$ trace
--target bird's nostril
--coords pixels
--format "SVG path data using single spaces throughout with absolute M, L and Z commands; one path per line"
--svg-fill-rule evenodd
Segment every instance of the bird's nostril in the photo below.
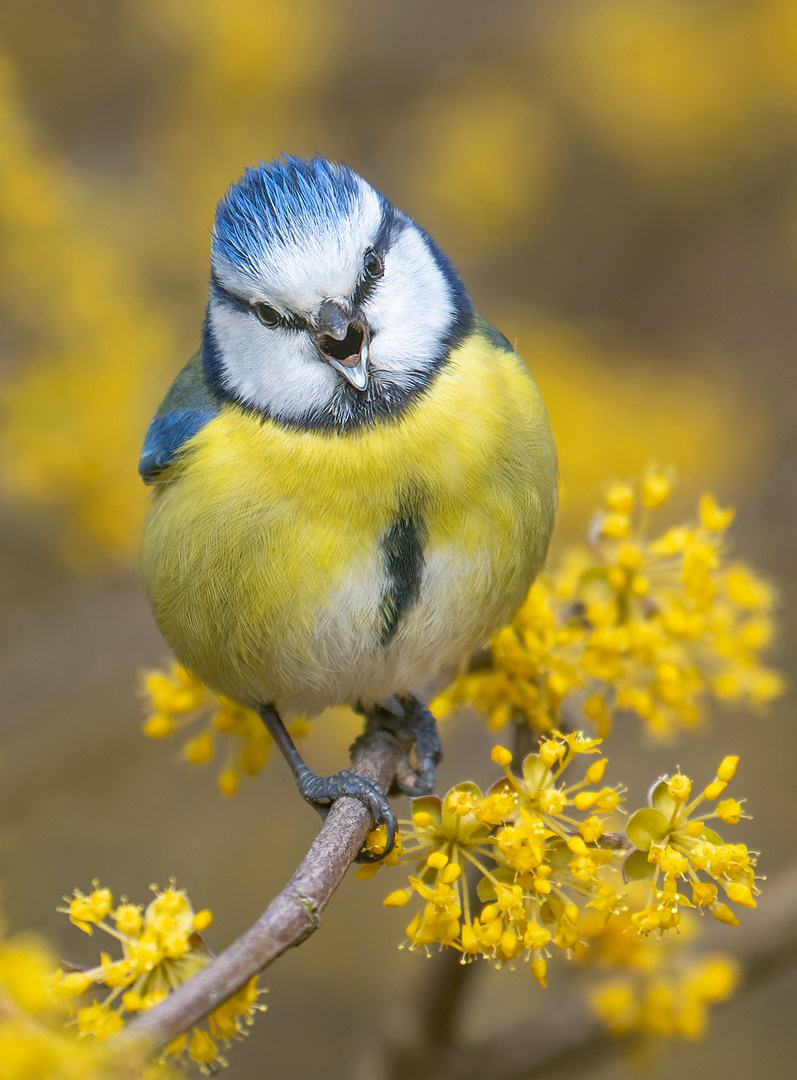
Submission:
M 362 326 L 357 323 L 350 323 L 345 336 L 342 340 L 327 334 L 321 335 L 318 340 L 319 347 L 325 355 L 329 356 L 341 363 L 345 363 L 347 359 L 359 357 L 365 335 Z

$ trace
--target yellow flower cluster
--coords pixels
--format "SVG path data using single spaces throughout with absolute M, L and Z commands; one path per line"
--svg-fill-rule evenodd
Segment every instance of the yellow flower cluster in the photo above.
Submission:
M 76 890 L 65 908 L 60 908 L 76 926 L 91 935 L 95 926 L 116 939 L 121 947 L 121 958 L 115 959 L 103 951 L 98 966 L 88 969 L 59 969 L 52 980 L 56 995 L 71 1007 L 79 1033 L 103 1039 L 119 1031 L 130 1016 L 155 1006 L 209 963 L 211 957 L 201 935 L 213 919 L 209 910 L 195 912 L 185 892 L 173 884 L 162 890 L 153 885 L 154 898 L 146 907 L 121 899 L 116 904 L 111 891 L 95 881 L 90 894 Z M 186 1057 L 206 1071 L 226 1063 L 220 1048 L 247 1033 L 256 1012 L 266 1008 L 257 1001 L 261 993 L 255 976 L 241 990 L 216 1008 L 208 1018 L 208 1029 L 197 1027 L 173 1040 L 165 1050 L 165 1056 Z M 96 997 L 88 1004 L 78 1003 L 88 992 L 103 987 L 110 992 L 103 998 Z
M 719 886 L 732 903 L 755 908 L 754 855 L 743 845 L 726 845 L 706 823 L 715 818 L 733 825 L 744 815 L 737 799 L 723 799 L 710 812 L 690 817 L 705 801 L 718 801 L 735 770 L 738 758 L 724 758 L 714 780 L 691 802 L 691 780 L 679 773 L 654 785 L 651 805 L 630 816 L 625 839 L 607 831 L 608 819 L 622 801 L 620 788 L 602 785 L 608 759 L 601 757 L 586 766 L 583 777 L 568 783 L 562 777 L 578 756 L 598 753 L 602 740 L 555 732 L 540 743 L 539 752 L 525 757 L 519 777 L 511 772 L 512 753 L 499 745 L 491 756 L 506 774 L 484 795 L 474 783 L 459 783 L 442 798 L 428 797 L 413 800 L 412 820 L 402 822 L 398 845 L 384 861 L 362 867 L 357 876 L 368 879 L 383 865 L 416 864 L 407 887 L 392 891 L 383 904 L 391 908 L 421 902 L 406 930 L 411 949 L 449 946 L 461 952 L 464 961 L 480 955 L 499 965 L 519 959 L 527 960 L 535 977 L 545 986 L 547 960 L 554 948 L 583 958 L 585 945 L 598 942 L 600 956 L 649 973 L 656 968 L 655 952 L 644 939 L 681 925 L 679 906 L 706 908 L 722 923 L 739 925 L 729 906 L 717 900 Z M 690 1022 L 696 1031 L 701 1010 L 712 1000 L 710 984 L 691 969 L 678 969 L 679 984 L 692 986 L 689 1017 L 679 1014 L 683 1032 Z M 366 847 L 377 856 L 383 848 L 384 829 L 372 832 Z M 692 901 L 678 892 L 680 880 L 690 881 Z M 653 900 L 638 882 L 652 877 Z M 643 1026 L 639 993 L 634 999 L 638 1026 Z M 622 847 L 634 846 L 623 859 Z
M 591 720 L 604 735 L 617 715 L 635 714 L 654 737 L 663 738 L 698 725 L 711 698 L 762 708 L 783 691 L 783 677 L 763 664 L 760 657 L 773 638 L 774 590 L 747 567 L 728 560 L 726 532 L 734 514 L 707 494 L 700 497 L 697 521 L 657 532 L 651 530 L 652 517 L 671 495 L 671 479 L 665 471 L 649 468 L 638 485 L 614 483 L 606 491 L 603 507 L 589 531 L 589 548 L 568 550 L 546 579 L 534 585 L 518 615 L 490 643 L 490 664 L 461 676 L 433 702 L 433 710 L 442 716 L 467 703 L 488 717 L 492 730 L 511 722 L 525 723 L 538 733 Z
M 612 1035 L 621 1036 L 633 1033 L 663 1037 L 700 1038 L 706 1031 L 709 1005 L 727 1001 L 733 994 L 739 979 L 738 965 L 731 955 L 720 954 L 706 954 L 667 966 L 655 959 L 653 969 L 639 971 L 601 982 L 590 991 L 589 998 L 590 1007 L 603 1025 Z
M 632 922 L 641 935 L 677 927 L 681 920 L 680 907 L 687 906 L 707 910 L 718 920 L 729 925 L 738 925 L 738 917 L 719 896 L 720 887 L 729 901 L 742 907 L 755 908 L 758 891 L 755 882 L 756 855 L 743 844 L 727 844 L 707 823 L 715 820 L 733 826 L 744 816 L 742 803 L 733 798 L 719 800 L 736 771 L 738 758 L 730 755 L 722 761 L 713 780 L 692 799 L 692 779 L 680 773 L 660 780 L 652 789 L 648 807 L 638 810 L 629 820 L 625 831 L 634 848 L 624 859 L 624 873 L 628 880 L 651 879 L 652 898 L 649 904 L 632 916 Z M 679 891 L 686 885 L 691 889 L 691 900 Z M 717 803 L 714 807 L 702 813 L 706 803 Z
M 272 742 L 265 725 L 256 713 L 210 691 L 184 668 L 175 662 L 168 670 L 154 670 L 144 674 L 143 691 L 148 708 L 148 714 L 143 725 L 143 732 L 152 739 L 164 739 L 190 726 L 192 732 L 182 745 L 182 756 L 189 764 L 199 766 L 211 763 L 217 756 L 217 743 L 225 745 L 217 780 L 220 790 L 228 797 L 236 793 L 242 775 L 254 775 L 265 765 Z M 289 728 L 291 735 L 297 739 L 307 734 L 307 723 L 297 720 Z
M 0 919 L 0 1075 L 3 1080 L 155 1080 L 176 1080 L 178 1074 L 172 1069 L 132 1060 L 129 1048 L 122 1061 L 108 1046 L 76 1038 L 72 1032 L 64 1027 L 62 1011 L 53 1000 L 50 990 L 51 976 L 55 961 L 50 949 L 37 938 L 27 935 L 5 936 Z
M 628 909 L 607 918 L 600 914 L 591 915 L 582 921 L 582 940 L 574 953 L 576 962 L 589 963 L 594 970 L 612 974 L 595 983 L 588 996 L 589 1006 L 608 1032 L 617 1036 L 629 1035 L 695 1039 L 703 1035 L 707 1023 L 709 1006 L 726 1001 L 734 992 L 739 976 L 739 964 L 732 955 L 724 953 L 701 953 L 693 948 L 699 933 L 697 921 L 687 912 L 679 927 L 679 933 L 661 940 L 633 933 L 633 910 L 643 906 L 645 895 L 641 883 L 629 885 L 626 894 Z
M 525 758 L 519 778 L 510 771 L 511 752 L 496 746 L 492 756 L 506 774 L 485 796 L 474 783 L 459 783 L 443 799 L 428 797 L 413 800 L 412 821 L 402 822 L 401 845 L 386 863 L 417 862 L 417 873 L 409 875 L 409 888 L 393 891 L 384 902 L 387 907 L 403 906 L 418 898 L 423 902 L 405 930 L 412 949 L 434 945 L 455 947 L 466 961 L 480 955 L 500 965 L 520 959 L 529 961 L 532 973 L 544 986 L 550 949 L 571 950 L 579 940 L 580 903 L 605 912 L 616 910 L 619 897 L 603 871 L 618 862 L 617 844 L 604 836 L 605 815 L 616 810 L 622 798 L 617 788 L 602 785 L 607 760 L 603 757 L 589 764 L 583 777 L 568 784 L 563 778 L 576 758 L 597 753 L 600 742 L 578 732 L 566 735 L 555 733 L 541 744 L 539 752 Z M 465 878 L 468 871 L 480 878 L 474 897 Z M 362 867 L 358 876 L 370 877 L 380 865 Z

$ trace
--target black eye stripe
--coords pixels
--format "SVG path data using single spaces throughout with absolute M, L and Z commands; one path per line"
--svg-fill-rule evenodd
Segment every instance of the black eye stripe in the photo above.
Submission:
M 283 313 L 278 311 L 264 301 L 250 303 L 232 292 L 224 286 L 215 271 L 211 276 L 211 289 L 217 300 L 221 302 L 228 307 L 257 318 L 263 325 L 296 331 L 309 330 L 309 324 L 307 320 L 292 312 Z M 272 319 L 269 313 L 273 313 L 277 319 Z M 267 318 L 262 318 L 263 314 L 267 314 Z
M 263 325 L 272 328 L 279 328 L 296 331 L 301 331 L 308 329 L 308 324 L 305 319 L 291 312 L 282 313 L 265 302 L 257 302 L 252 304 L 250 309 Z

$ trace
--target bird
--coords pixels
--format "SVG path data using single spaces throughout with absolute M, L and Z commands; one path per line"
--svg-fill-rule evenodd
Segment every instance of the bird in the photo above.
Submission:
M 211 239 L 209 295 L 198 350 L 177 376 L 146 433 L 138 472 L 153 489 L 142 539 L 142 576 L 156 620 L 176 659 L 212 690 L 257 711 L 292 770 L 300 793 L 323 816 L 339 797 L 354 796 L 385 829 L 385 853 L 395 841 L 396 820 L 382 786 L 348 769 L 323 777 L 306 766 L 285 727 L 285 718 L 319 713 L 329 706 L 349 705 L 414 745 L 415 764 L 399 779 L 399 789 L 415 796 L 432 792 L 441 751 L 433 716 L 417 691 L 458 665 L 511 619 L 543 565 L 557 509 L 558 459 L 546 407 L 529 370 L 503 335 L 478 314 L 454 265 L 425 230 L 348 166 L 317 157 L 284 156 L 249 167 L 218 202 Z

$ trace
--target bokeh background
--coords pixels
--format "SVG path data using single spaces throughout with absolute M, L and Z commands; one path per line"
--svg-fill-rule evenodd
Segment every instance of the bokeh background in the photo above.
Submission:
M 209 232 L 216 200 L 244 166 L 284 151 L 343 159 L 426 227 L 458 264 L 479 309 L 519 345 L 547 400 L 561 453 L 563 497 L 560 538 L 583 529 L 602 483 L 635 475 L 649 459 L 677 465 L 683 507 L 704 487 L 737 506 L 736 551 L 780 582 L 784 598 L 781 667 L 796 666 L 791 612 L 797 609 L 797 428 L 794 413 L 797 324 L 797 7 L 792 0 L 447 0 L 274 2 L 267 0 L 29 0 L 0 9 L 0 636 L 0 877 L 11 925 L 41 928 L 75 960 L 89 944 L 53 910 L 63 893 L 98 876 L 115 890 L 143 900 L 148 883 L 176 876 L 197 903 L 218 912 L 210 939 L 218 948 L 251 922 L 287 877 L 316 825 L 277 761 L 228 801 L 207 775 L 177 763 L 174 747 L 141 737 L 137 672 L 166 658 L 137 577 L 136 551 L 146 495 L 135 473 L 143 431 L 174 375 L 196 346 L 205 301 Z M 268 973 L 270 1011 L 231 1059 L 230 1079 L 349 1075 L 349 1064 L 383 1027 L 402 1024 L 402 1000 L 424 978 L 424 961 L 397 949 L 402 916 L 380 910 L 384 882 L 346 882 L 317 937 Z M 686 771 L 710 773 L 724 752 L 744 755 L 738 781 L 756 815 L 745 836 L 771 875 L 793 855 L 795 729 L 788 697 L 767 718 L 718 714 L 706 731 L 674 750 L 614 742 L 615 770 L 638 796 L 650 777 L 680 761 Z M 706 1043 L 676 1046 L 648 1064 L 650 1076 L 793 1075 L 793 975 L 721 1012 Z M 542 993 L 526 974 L 482 974 L 466 1024 L 471 1033 L 540 1008 Z M 443 782 L 478 773 L 485 736 L 474 723 L 447 728 Z M 307 753 L 318 768 L 340 768 L 352 730 L 319 723 Z

